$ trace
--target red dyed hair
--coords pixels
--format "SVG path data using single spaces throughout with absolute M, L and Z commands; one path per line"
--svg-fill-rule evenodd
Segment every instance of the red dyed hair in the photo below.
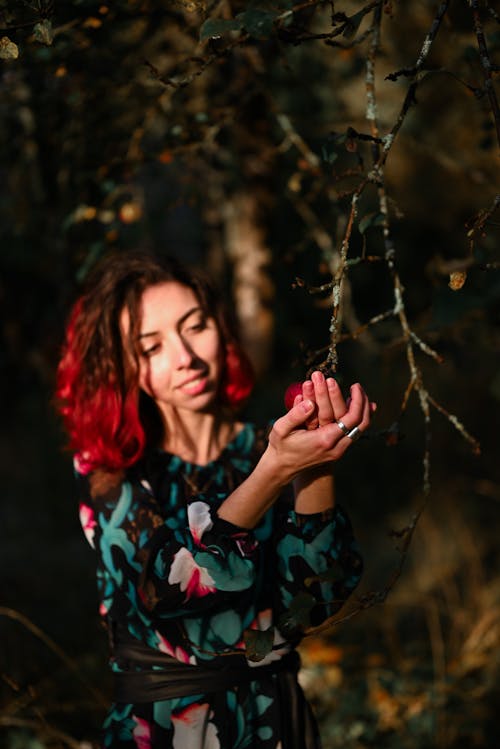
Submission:
M 153 401 L 144 393 L 140 392 L 138 381 L 138 358 L 137 341 L 140 323 L 140 303 L 143 292 L 149 286 L 168 281 L 176 281 L 192 289 L 205 313 L 216 321 L 225 355 L 220 394 L 220 402 L 236 410 L 248 397 L 255 382 L 250 362 L 238 344 L 231 321 L 214 290 L 204 278 L 188 271 L 173 260 L 158 260 L 146 255 L 122 254 L 109 256 L 101 263 L 89 280 L 85 293 L 75 303 L 68 321 L 61 359 L 58 367 L 56 392 L 57 404 L 69 436 L 69 446 L 76 454 L 77 467 L 83 474 L 99 468 L 111 471 L 119 471 L 134 464 L 142 455 L 155 430 L 151 418 Z M 123 340 L 119 318 L 126 307 L 131 322 L 127 340 Z

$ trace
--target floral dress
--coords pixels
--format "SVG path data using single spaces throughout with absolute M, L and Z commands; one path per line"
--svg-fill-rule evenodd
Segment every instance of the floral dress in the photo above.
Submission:
M 292 748 L 315 749 L 320 746 L 314 721 L 295 678 L 292 693 L 284 698 L 276 673 L 260 679 L 259 668 L 279 659 L 295 647 L 305 626 L 318 624 L 339 609 L 359 581 L 362 564 L 347 515 L 339 508 L 305 516 L 295 512 L 289 496 L 281 498 L 252 531 L 219 519 L 216 509 L 253 469 L 266 446 L 266 431 L 247 423 L 216 460 L 201 467 L 159 450 L 149 452 L 139 463 L 116 480 L 93 474 L 77 473 L 80 492 L 80 516 L 86 537 L 97 553 L 97 579 L 101 613 L 110 628 L 118 622 L 135 641 L 184 663 L 226 667 L 231 662 L 252 666 L 256 679 L 230 689 L 149 702 L 113 704 L 104 723 L 102 742 L 104 749 L 287 749 Z M 118 659 L 111 658 L 111 668 L 118 672 L 122 667 Z

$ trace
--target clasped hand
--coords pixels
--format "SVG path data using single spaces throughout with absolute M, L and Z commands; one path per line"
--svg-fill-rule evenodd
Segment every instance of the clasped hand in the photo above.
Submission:
M 310 379 L 302 383 L 302 393 L 296 396 L 292 408 L 274 424 L 269 437 L 269 447 L 274 453 L 274 457 L 291 479 L 305 469 L 338 460 L 354 442 L 353 438 L 364 432 L 369 427 L 371 414 L 376 408 L 376 404 L 370 402 L 362 387 L 358 382 L 350 387 L 350 397 L 346 403 L 339 386 L 334 378 L 325 378 L 321 372 L 315 370 Z M 357 432 L 352 433 L 357 426 Z

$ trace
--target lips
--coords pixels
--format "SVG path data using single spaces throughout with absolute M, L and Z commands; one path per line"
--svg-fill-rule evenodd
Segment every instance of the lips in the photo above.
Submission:
M 196 395 L 204 391 L 206 387 L 207 383 L 207 375 L 200 375 L 186 381 L 177 387 L 179 389 L 186 393 L 190 395 Z

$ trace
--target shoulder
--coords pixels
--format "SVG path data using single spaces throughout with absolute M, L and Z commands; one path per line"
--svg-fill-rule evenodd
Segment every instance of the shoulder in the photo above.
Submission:
M 116 501 L 122 491 L 124 484 L 127 480 L 128 471 L 123 470 L 111 471 L 104 468 L 97 468 L 90 471 L 82 470 L 79 460 L 75 459 L 74 464 L 74 473 L 77 485 L 79 498 L 80 502 L 95 504 L 102 502 L 111 502 Z

